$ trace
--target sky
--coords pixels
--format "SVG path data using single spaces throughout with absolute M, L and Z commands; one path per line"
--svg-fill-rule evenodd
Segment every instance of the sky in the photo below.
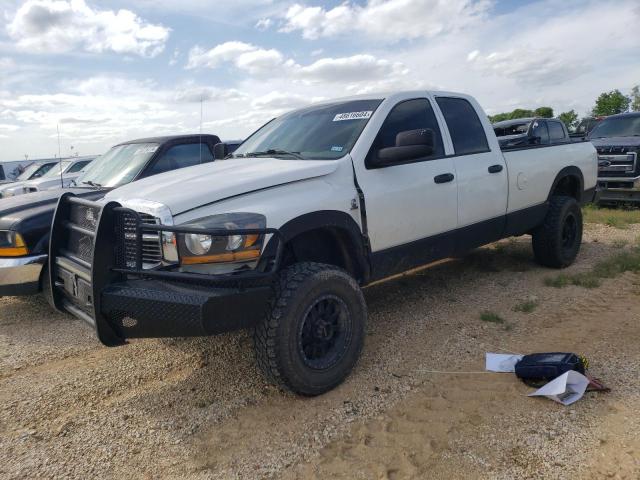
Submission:
M 266 121 L 289 110 L 321 100 L 365 93 L 397 90 L 436 89 L 473 94 L 489 114 L 521 108 L 552 106 L 557 113 L 572 109 L 585 116 L 600 93 L 617 88 L 626 93 L 640 81 L 640 3 L 636 0 L 369 0 L 332 1 L 308 0 L 130 0 L 0 0 L 0 161 L 53 156 L 58 153 L 58 128 L 61 154 L 100 154 L 118 142 L 146 136 L 199 132 L 214 133 L 225 139 L 242 139 Z

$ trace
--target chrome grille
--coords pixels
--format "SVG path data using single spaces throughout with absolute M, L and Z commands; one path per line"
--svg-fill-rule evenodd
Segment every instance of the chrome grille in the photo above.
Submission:
M 120 214 L 118 221 L 116 224 L 118 244 L 116 250 L 117 263 L 122 267 L 127 268 L 136 268 L 136 219 L 134 215 L 125 212 Z M 162 258 L 162 250 L 159 232 L 144 230 L 142 232 L 142 263 L 144 269 L 152 268 L 161 264 Z M 159 219 L 151 215 L 139 212 L 140 218 L 143 223 L 154 224 L 159 224 Z
M 635 176 L 637 167 L 637 152 L 629 152 L 622 154 L 598 154 L 598 169 L 599 175 L 604 177 Z

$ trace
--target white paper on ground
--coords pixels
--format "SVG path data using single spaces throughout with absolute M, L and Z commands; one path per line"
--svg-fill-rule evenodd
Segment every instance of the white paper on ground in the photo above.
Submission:
M 589 383 L 588 378 L 576 371 L 571 370 L 548 383 L 536 391 L 527 396 L 545 396 L 553 400 L 566 406 L 575 402 L 583 396 Z
M 486 353 L 485 369 L 488 371 L 499 372 L 515 372 L 515 364 L 523 358 L 523 355 L 513 354 Z

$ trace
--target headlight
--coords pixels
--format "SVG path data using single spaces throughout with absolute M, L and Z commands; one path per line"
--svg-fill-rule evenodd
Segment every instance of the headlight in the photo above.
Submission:
M 0 257 L 14 257 L 23 256 L 28 254 L 28 250 L 22 237 L 19 233 L 12 231 L 0 231 Z
M 212 237 L 208 235 L 196 234 L 186 234 L 184 238 L 186 248 L 194 255 L 203 255 L 207 253 L 210 249 L 212 244 Z
M 178 240 L 180 263 L 185 265 L 244 262 L 256 261 L 260 256 L 264 236 L 257 234 L 248 234 L 244 235 L 239 232 L 237 234 L 222 236 L 214 236 L 196 233 L 178 234 Z M 251 213 L 232 213 L 211 216 L 192 221 L 181 226 L 232 231 L 239 231 L 249 229 L 262 229 L 266 227 L 266 219 L 263 215 Z

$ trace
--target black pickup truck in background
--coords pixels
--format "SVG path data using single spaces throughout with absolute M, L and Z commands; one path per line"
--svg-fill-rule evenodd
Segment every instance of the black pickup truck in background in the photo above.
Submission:
M 615 115 L 608 117 L 599 123 L 592 131 L 588 138 L 596 148 L 598 155 L 598 177 L 596 203 L 601 204 L 623 204 L 628 203 L 640 205 L 640 163 L 638 159 L 640 152 L 640 112 L 634 112 Z
M 569 133 L 562 121 L 554 119 L 542 118 L 521 118 L 498 122 L 493 124 L 494 131 L 501 147 L 502 148 L 512 148 L 536 145 L 547 145 L 561 143 L 566 143 L 570 141 Z
M 591 132 L 600 122 L 607 117 L 601 116 L 596 117 L 586 117 L 581 120 L 572 132 L 569 133 L 570 137 L 575 141 L 578 141 L 587 138 Z
M 59 197 L 67 191 L 94 201 L 103 197 L 109 191 L 119 186 L 157 174 L 212 161 L 215 157 L 215 145 L 221 143 L 217 135 L 191 135 L 169 136 L 134 140 L 117 145 L 93 162 L 82 175 L 74 181 L 75 185 L 69 188 L 31 193 L 10 198 L 0 199 L 0 296 L 24 295 L 37 293 L 42 290 L 43 270 L 47 262 L 51 224 Z M 234 151 L 241 142 L 226 142 L 226 151 Z

